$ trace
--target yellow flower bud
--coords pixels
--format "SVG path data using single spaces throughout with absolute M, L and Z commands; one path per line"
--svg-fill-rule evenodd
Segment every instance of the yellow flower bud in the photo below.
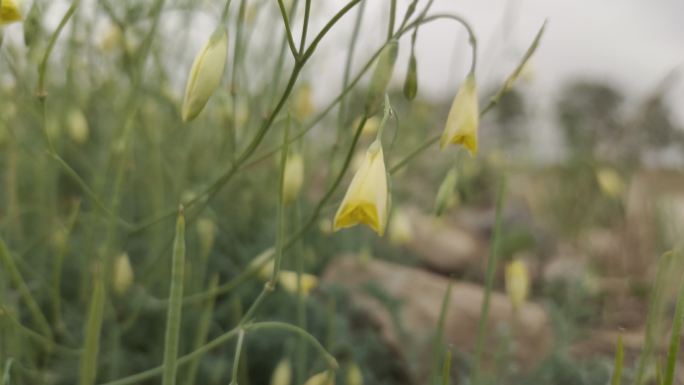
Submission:
M 186 86 L 182 109 L 182 118 L 185 123 L 195 118 L 202 110 L 211 96 L 220 84 L 225 67 L 227 57 L 228 41 L 227 31 L 223 27 L 219 27 L 212 35 L 195 59 L 188 78 Z
M 272 374 L 271 378 L 270 385 L 290 385 L 292 381 L 292 369 L 290 361 L 286 358 L 280 361 L 275 368 Z
M 382 147 L 380 142 L 376 140 L 369 148 L 361 165 L 354 176 L 335 216 L 333 222 L 333 231 L 359 224 L 366 224 L 382 237 L 386 228 L 389 205 L 389 200 L 387 176 Z
M 294 201 L 300 192 L 303 182 L 304 176 L 304 166 L 303 157 L 298 153 L 292 153 L 287 157 L 284 173 L 283 199 L 285 203 L 288 203 Z
M 264 280 L 269 279 L 273 270 L 274 265 L 272 260 L 275 250 L 272 246 L 262 252 L 254 258 L 250 264 L 250 269 L 259 269 L 257 273 L 260 278 Z
M 114 293 L 118 295 L 122 295 L 126 293 L 132 285 L 134 280 L 134 273 L 127 253 L 123 253 L 115 259 L 113 269 L 113 279 L 112 281 Z
M 123 32 L 119 26 L 114 24 L 109 26 L 102 39 L 98 45 L 101 51 L 106 52 L 111 52 L 120 47 L 123 47 L 123 43 L 124 39 Z
M 0 3 L 0 25 L 11 24 L 9 23 L 17 22 L 22 20 L 22 14 L 18 4 L 17 0 L 2 0 Z
M 443 150 L 448 144 L 460 144 L 467 148 L 472 156 L 476 156 L 478 149 L 478 139 L 479 111 L 477 95 L 477 86 L 474 74 L 470 73 L 466 78 L 464 83 L 460 88 L 453 102 L 447 118 L 446 126 L 440 141 L 440 146 Z
M 349 364 L 347 369 L 346 382 L 347 385 L 363 385 L 363 378 L 362 373 L 359 367 L 356 363 L 353 362 Z
M 515 311 L 519 309 L 525 302 L 528 296 L 530 283 L 529 273 L 526 265 L 521 259 L 514 259 L 506 265 L 505 278 L 505 284 L 507 293 Z
M 404 209 L 396 208 L 390 219 L 389 230 L 389 236 L 390 242 L 396 245 L 401 245 L 410 242 L 413 238 L 414 233 L 410 219 Z
M 365 108 L 367 112 L 371 113 L 377 110 L 383 102 L 385 94 L 393 73 L 394 66 L 398 53 L 398 42 L 392 39 L 383 49 L 378 58 L 371 80 L 368 91 Z
M 89 126 L 85 116 L 80 109 L 72 109 L 67 116 L 67 128 L 69 136 L 74 142 L 80 145 L 85 143 L 88 139 L 89 135 Z
M 448 209 L 454 205 L 457 200 L 455 190 L 457 179 L 457 173 L 455 169 L 451 169 L 447 174 L 439 188 L 434 207 L 435 216 L 439 217 Z
M 308 379 L 303 385 L 335 385 L 335 380 L 334 376 L 332 372 L 322 372 L 317 374 L 316 374 Z
M 610 168 L 600 168 L 596 173 L 597 180 L 600 188 L 603 193 L 607 196 L 614 198 L 620 198 L 623 193 L 625 188 L 624 183 L 621 177 L 614 169 Z
M 312 101 L 312 89 L 309 84 L 305 84 L 298 89 L 294 96 L 293 104 L 292 109 L 294 115 L 299 121 L 303 121 L 313 114 L 315 108 Z
M 298 293 L 297 289 L 298 281 L 296 272 L 284 270 L 279 272 L 278 281 L 281 287 L 286 291 L 291 294 L 295 295 Z M 309 274 L 301 274 L 301 284 L 302 294 L 306 296 L 316 287 L 318 283 L 318 279 L 316 276 Z
M 197 221 L 197 233 L 199 241 L 201 255 L 207 256 L 211 251 L 215 242 L 216 226 L 215 222 L 210 218 L 205 217 L 201 218 Z

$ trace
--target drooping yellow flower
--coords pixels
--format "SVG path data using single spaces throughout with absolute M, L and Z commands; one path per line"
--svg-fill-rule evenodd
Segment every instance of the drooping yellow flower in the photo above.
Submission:
M 361 165 L 354 176 L 333 221 L 333 230 L 335 231 L 362 223 L 368 225 L 382 237 L 385 231 L 389 206 L 387 176 L 382 147 L 377 139 L 369 148 Z
M 335 379 L 333 374 L 329 372 L 322 372 L 317 374 L 316 374 L 308 379 L 303 385 L 335 385 Z
M 289 203 L 295 200 L 301 189 L 304 178 L 304 164 L 303 157 L 298 153 L 292 153 L 287 157 L 284 174 L 283 199 L 285 203 Z
M 292 381 L 292 368 L 290 362 L 286 357 L 278 363 L 273 372 L 271 378 L 270 385 L 290 385 Z
M 615 170 L 611 168 L 600 168 L 596 173 L 597 180 L 600 188 L 603 193 L 608 196 L 614 198 L 620 198 L 624 192 L 625 186 L 623 181 L 619 174 Z
M 291 294 L 295 295 L 298 293 L 297 289 L 298 281 L 297 277 L 297 273 L 293 271 L 284 270 L 279 272 L 278 281 L 281 287 L 286 291 Z M 318 282 L 318 278 L 313 275 L 305 273 L 301 275 L 301 286 L 302 294 L 306 296 L 317 286 Z
M 17 1 L 15 0 L 2 0 L 0 3 L 0 25 L 11 24 L 9 23 L 17 22 L 22 20 L 22 14 Z
M 194 119 L 202 110 L 216 89 L 220 84 L 224 71 L 227 57 L 228 41 L 227 31 L 223 27 L 219 27 L 212 35 L 195 59 L 187 81 L 182 108 L 182 118 L 184 122 Z
M 113 278 L 112 283 L 115 294 L 120 295 L 125 294 L 133 284 L 134 278 L 134 273 L 127 253 L 123 253 L 115 259 L 113 269 Z
M 448 144 L 460 144 L 467 148 L 472 156 L 477 155 L 478 145 L 478 139 L 479 111 L 477 95 L 477 87 L 474 74 L 470 73 L 466 78 L 456 95 L 447 118 L 446 126 L 440 141 L 440 146 L 443 150 Z
M 519 309 L 525 302 L 528 296 L 530 281 L 528 270 L 526 265 L 521 259 L 514 259 L 506 265 L 505 280 L 506 290 L 514 309 L 515 310 Z

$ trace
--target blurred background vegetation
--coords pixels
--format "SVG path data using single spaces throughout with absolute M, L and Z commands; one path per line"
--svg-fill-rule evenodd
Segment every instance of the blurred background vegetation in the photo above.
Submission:
M 355 51 L 351 75 L 326 71 L 325 60 L 313 54 L 278 114 L 273 109 L 288 90 L 288 75 L 298 64 L 291 58 L 277 1 L 235 0 L 227 10 L 228 64 L 222 82 L 198 118 L 186 124 L 180 119 L 183 87 L 194 57 L 220 20 L 224 2 L 80 0 L 46 63 L 44 91 L 39 85 L 40 63 L 69 3 L 38 0 L 20 2 L 24 20 L 0 28 L 0 237 L 7 246 L 0 268 L 0 382 L 4 384 L 78 384 L 89 304 L 99 278 L 106 284 L 96 383 L 107 383 L 159 366 L 162 361 L 177 205 L 186 203 L 186 301 L 182 312 L 180 354 L 184 355 L 234 327 L 261 292 L 264 282 L 254 258 L 275 245 L 280 143 L 286 125 L 290 134 L 308 130 L 289 147 L 304 158 L 303 185 L 296 202 L 285 207 L 285 236 L 293 236 L 308 221 L 312 223 L 283 253 L 283 269 L 316 275 L 316 287 L 305 293 L 282 283 L 261 307 L 255 319 L 283 321 L 304 327 L 338 360 L 337 383 L 358 385 L 357 367 L 366 385 L 443 383 L 444 357 L 452 358 L 446 372 L 453 384 L 606 384 L 612 378 L 617 337 L 623 335 L 625 357 L 624 382 L 657 383 L 665 365 L 676 296 L 684 266 L 678 247 L 684 224 L 683 129 L 663 99 L 676 73 L 635 104 L 615 84 L 579 79 L 567 83 L 551 101 L 555 161 L 540 161 L 530 154 L 540 134 L 534 130 L 538 100 L 529 91 L 535 70 L 527 66 L 515 84 L 480 121 L 480 152 L 476 158 L 453 148 L 440 152 L 433 144 L 390 177 L 392 210 L 387 234 L 380 238 L 363 226 L 332 233 L 330 224 L 352 171 L 317 214 L 317 206 L 343 166 L 362 112 L 369 75 L 363 75 L 375 52 Z M 295 334 L 270 330 L 248 333 L 237 378 L 240 384 L 269 384 L 278 362 L 290 361 L 295 385 L 326 368 L 324 358 Z M 385 131 L 384 148 L 388 170 L 444 128 L 451 100 L 434 100 L 423 96 L 418 78 L 418 98 L 407 101 L 397 74 L 388 91 L 394 114 Z M 231 379 L 236 346 L 231 342 L 214 348 L 194 364 L 179 367 L 179 384 L 225 384 Z M 523 261 L 530 289 L 523 305 L 513 305 L 505 271 L 511 261 Z M 498 257 L 488 319 L 478 323 L 491 255 Z M 352 170 L 372 141 L 382 114 L 369 118 L 352 158 Z M 334 100 L 340 90 L 319 98 L 330 77 L 353 79 L 360 79 L 341 100 Z M 497 190 L 506 181 L 498 248 L 492 250 Z M 235 167 L 235 161 L 271 117 L 272 126 L 249 159 Z M 305 2 L 294 0 L 284 4 L 299 38 Z M 308 42 L 313 41 L 326 21 L 314 0 Z M 326 48 L 347 53 L 351 32 L 331 28 L 338 41 Z M 487 337 L 481 362 L 476 358 L 478 325 L 484 325 Z M 497 94 L 500 84 L 480 88 L 481 106 Z M 345 19 L 363 18 L 363 0 L 344 15 Z M 410 2 L 398 1 L 397 26 Z M 409 32 L 400 41 L 401 51 L 412 49 Z M 450 171 L 457 176 L 451 185 L 443 183 Z M 130 383 L 159 384 L 158 377 Z M 442 300 L 449 306 L 440 326 Z M 450 298 L 443 299 L 449 282 L 454 282 Z M 417 14 L 433 2 L 419 1 Z M 439 202 L 440 185 L 448 199 Z

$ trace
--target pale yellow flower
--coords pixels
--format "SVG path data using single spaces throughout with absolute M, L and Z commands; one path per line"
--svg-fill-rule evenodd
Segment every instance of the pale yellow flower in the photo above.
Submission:
M 127 253 L 123 253 L 115 259 L 113 269 L 113 278 L 112 283 L 115 294 L 120 295 L 125 294 L 133 284 L 134 278 L 134 273 Z
M 300 192 L 304 178 L 304 164 L 303 157 L 298 153 L 292 153 L 287 158 L 284 173 L 283 199 L 286 204 L 287 203 L 294 201 Z
M 479 111 L 477 95 L 477 86 L 474 74 L 470 73 L 466 78 L 464 83 L 460 88 L 454 100 L 447 118 L 446 126 L 440 141 L 440 146 L 443 150 L 448 144 L 460 144 L 467 148 L 472 156 L 476 156 L 478 149 L 478 137 Z
M 348 365 L 346 380 L 346 385 L 363 385 L 363 378 L 362 373 L 358 365 L 354 361 Z
M 360 224 L 366 224 L 382 236 L 386 228 L 389 203 L 387 176 L 382 147 L 380 142 L 376 140 L 369 148 L 361 165 L 354 176 L 349 186 L 341 204 L 334 218 L 333 225 L 334 231 Z
M 303 385 L 335 385 L 335 379 L 333 374 L 329 372 L 322 372 L 317 374 L 316 374 L 308 379 Z
M 506 290 L 515 311 L 518 309 L 525 303 L 529 293 L 530 279 L 528 269 L 525 263 L 519 259 L 515 259 L 507 264 L 505 274 L 505 280 Z
M 625 189 L 625 186 L 623 181 L 619 174 L 612 168 L 602 168 L 596 171 L 596 175 L 599 186 L 602 192 L 606 195 L 613 198 L 619 198 L 622 196 Z
M 396 245 L 402 245 L 408 243 L 413 239 L 414 233 L 410 218 L 404 209 L 395 208 L 390 220 L 389 227 L 389 236 L 390 242 Z
M 281 287 L 286 291 L 291 294 L 296 295 L 298 292 L 297 288 L 298 282 L 298 277 L 297 273 L 293 271 L 284 270 L 279 272 L 278 281 Z M 301 276 L 301 289 L 304 296 L 308 295 L 318 284 L 318 278 L 314 275 L 303 273 Z
M 220 84 L 224 71 L 227 57 L 228 41 L 227 31 L 220 26 L 212 35 L 195 59 L 188 78 L 182 108 L 182 118 L 184 122 L 194 119 L 202 110 L 214 92 Z
M 15 0 L 0 0 L 0 25 L 11 24 L 9 23 L 17 22 L 22 20 L 22 15 L 21 10 L 17 1 Z
M 299 121 L 303 121 L 313 114 L 315 107 L 312 101 L 312 90 L 311 85 L 305 84 L 298 89 L 294 96 L 293 104 L 292 109 L 294 115 Z
M 292 367 L 289 360 L 286 358 L 280 361 L 277 365 L 272 374 L 271 378 L 270 385 L 290 385 L 292 381 Z
M 69 136 L 72 140 L 78 144 L 84 144 L 88 140 L 89 134 L 89 126 L 87 120 L 85 116 L 81 110 L 76 108 L 71 110 L 67 116 L 67 128 Z

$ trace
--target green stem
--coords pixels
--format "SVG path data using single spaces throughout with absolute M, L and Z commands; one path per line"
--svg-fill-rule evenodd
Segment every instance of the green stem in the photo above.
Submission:
M 100 349 L 101 332 L 104 314 L 105 297 L 104 278 L 101 266 L 99 264 L 95 266 L 93 282 L 93 288 L 85 330 L 85 339 L 83 353 L 81 357 L 80 378 L 79 385 L 91 385 L 95 383 L 97 372 L 98 357 Z
M 45 85 L 47 64 L 55 44 L 61 32 L 70 18 L 71 18 L 80 2 L 80 0 L 74 0 L 60 21 L 56 30 L 51 36 L 44 54 L 38 68 L 38 77 L 39 75 L 37 93 L 39 98 L 43 99 L 47 96 L 47 92 L 45 89 Z
M 299 52 L 303 51 L 305 47 L 308 30 L 309 21 L 310 13 L 311 0 L 306 0 L 305 5 L 305 9 L 304 20 L 302 30 L 302 34 L 300 43 Z
M 473 382 L 475 385 L 479 384 L 480 364 L 484 349 L 487 335 L 487 331 L 490 303 L 490 299 L 494 281 L 499 254 L 504 200 L 506 189 L 506 181 L 505 176 L 502 176 L 499 182 L 495 213 L 495 225 L 490 246 L 490 253 L 487 265 L 485 284 L 485 290 L 481 308 L 480 318 L 478 324 L 478 328 L 475 353 L 473 367 L 474 367 Z
M 677 357 L 679 349 L 682 328 L 682 324 L 684 321 L 684 281 L 680 286 L 672 327 L 670 341 L 664 380 L 663 385 L 674 385 L 674 380 L 675 370 L 677 363 Z
M 390 0 L 390 10 L 388 27 L 387 40 L 388 41 L 392 39 L 395 24 L 396 12 L 396 0 Z
M 622 334 L 619 334 L 618 337 L 615 358 L 614 365 L 614 369 L 611 380 L 611 385 L 620 385 L 624 354 Z
M 243 343 L 245 335 L 245 330 L 241 329 L 238 334 L 238 340 L 236 346 L 235 353 L 232 370 L 231 376 L 231 380 L 230 385 L 237 385 L 237 381 L 238 373 L 240 358 L 242 351 Z
M 283 22 L 285 26 L 287 41 L 294 59 L 297 61 L 299 60 L 299 54 L 297 51 L 291 29 L 290 24 L 283 0 L 278 0 L 278 3 L 282 18 L 283 18 Z

